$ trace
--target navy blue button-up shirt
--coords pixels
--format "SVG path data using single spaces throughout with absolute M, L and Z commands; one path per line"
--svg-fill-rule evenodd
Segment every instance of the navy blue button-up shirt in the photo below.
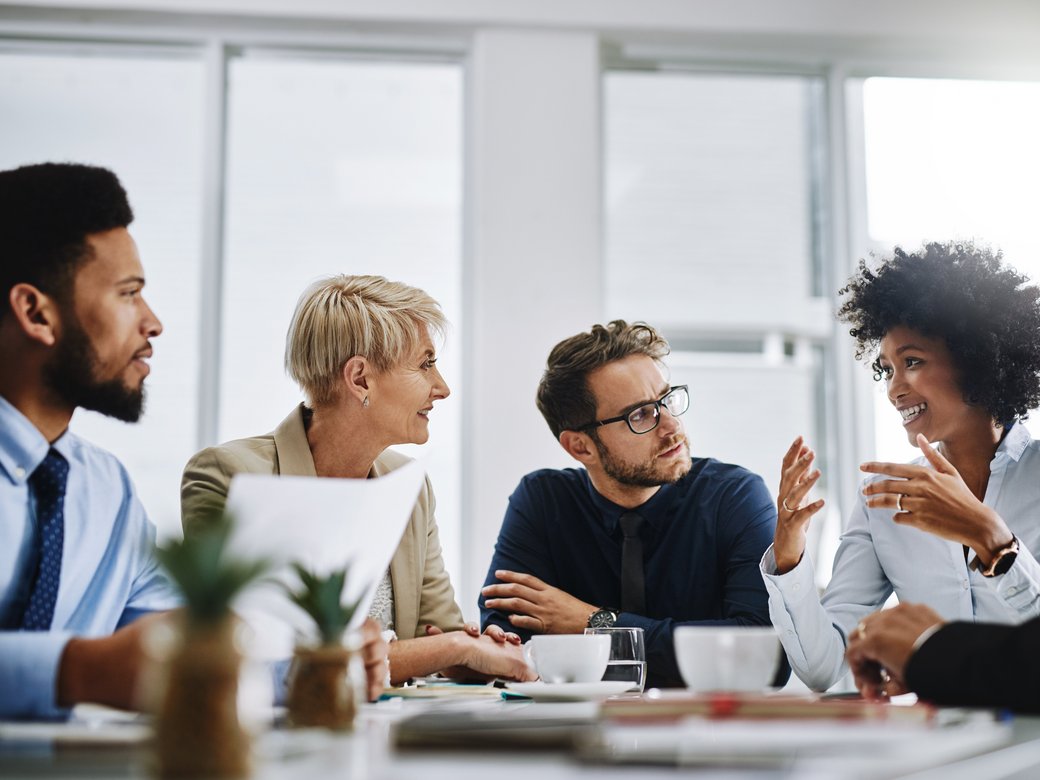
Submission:
M 768 600 L 758 563 L 774 538 L 776 507 L 761 478 L 744 468 L 704 458 L 693 458 L 691 471 L 676 483 L 662 486 L 649 501 L 634 509 L 646 519 L 642 530 L 647 615 L 621 613 L 617 625 L 644 628 L 648 667 L 647 687 L 682 685 L 674 655 L 673 632 L 678 625 L 769 625 Z M 511 496 L 485 584 L 497 583 L 494 572 L 500 569 L 529 573 L 587 603 L 606 608 L 619 605 L 622 538 L 618 520 L 624 509 L 597 493 L 585 469 L 544 470 L 526 475 Z M 513 628 L 504 612 L 486 609 L 483 596 L 479 599 L 483 628 L 493 623 L 529 639 L 530 632 Z

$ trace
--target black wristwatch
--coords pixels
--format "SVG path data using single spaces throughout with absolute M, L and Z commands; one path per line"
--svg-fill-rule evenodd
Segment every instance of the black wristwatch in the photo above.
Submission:
M 1020 548 L 1019 540 L 1013 535 L 1010 543 L 995 553 L 988 567 L 983 567 L 977 554 L 968 565 L 970 569 L 977 571 L 984 577 L 991 578 L 1006 573 L 1016 561 Z
M 618 610 L 611 608 L 602 607 L 591 614 L 588 619 L 587 624 L 587 628 L 610 628 L 614 626 L 618 618 Z

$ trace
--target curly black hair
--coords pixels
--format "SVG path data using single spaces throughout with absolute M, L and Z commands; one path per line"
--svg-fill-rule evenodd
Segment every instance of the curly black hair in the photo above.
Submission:
M 931 338 L 942 339 L 951 353 L 963 397 L 968 403 L 985 408 L 997 423 L 1004 424 L 1026 417 L 1028 411 L 1040 405 L 1040 289 L 1028 283 L 1028 278 L 1004 263 L 1002 253 L 967 242 L 931 242 L 911 254 L 896 246 L 892 256 L 873 269 L 862 259 L 855 274 L 838 294 L 847 297 L 838 312 L 838 319 L 853 326 L 849 332 L 857 340 L 856 359 L 875 354 L 882 337 L 894 327 L 904 326 Z M 877 380 L 882 376 L 877 358 L 871 364 Z

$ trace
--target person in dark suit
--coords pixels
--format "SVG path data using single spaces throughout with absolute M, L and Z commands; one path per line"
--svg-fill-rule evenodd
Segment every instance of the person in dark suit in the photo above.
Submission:
M 908 691 L 916 693 L 920 699 L 941 705 L 1005 708 L 1024 713 L 1040 713 L 1040 667 L 1034 662 L 1040 647 L 1040 617 L 1018 625 L 1005 625 L 963 622 L 946 622 L 931 608 L 918 604 L 902 604 L 894 608 L 875 613 L 863 619 L 851 634 L 847 656 L 857 687 L 865 698 L 878 699 Z

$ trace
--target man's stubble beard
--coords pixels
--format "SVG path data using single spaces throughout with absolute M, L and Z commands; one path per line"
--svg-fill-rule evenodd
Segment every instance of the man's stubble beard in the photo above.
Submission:
M 96 375 L 99 362 L 96 350 L 73 311 L 62 311 L 62 319 L 67 324 L 51 358 L 44 366 L 44 379 L 51 391 L 68 404 L 97 412 L 125 422 L 137 422 L 142 414 L 145 398 L 143 382 L 136 389 L 127 387 L 120 377 L 104 380 L 97 379 Z
M 674 447 L 681 441 L 687 445 L 687 456 L 684 460 L 684 468 L 675 476 L 661 474 L 661 469 L 657 467 L 656 459 L 636 465 L 621 462 L 613 456 L 607 448 L 603 445 L 598 436 L 592 436 L 593 441 L 599 455 L 601 465 L 606 474 L 620 484 L 633 487 L 647 488 L 656 487 L 677 482 L 689 472 L 691 465 L 688 455 L 688 444 L 686 439 L 683 435 L 670 446 Z

